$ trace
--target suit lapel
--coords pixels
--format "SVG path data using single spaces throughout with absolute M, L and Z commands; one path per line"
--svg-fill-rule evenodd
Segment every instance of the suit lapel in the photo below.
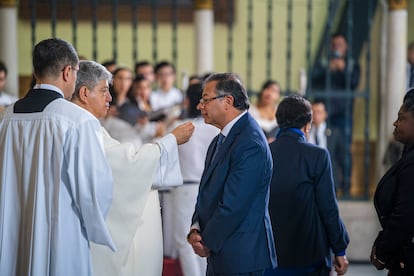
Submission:
M 247 122 L 249 117 L 248 113 L 247 113 L 241 117 L 231 129 L 229 133 L 225 138 L 223 142 L 220 147 L 219 151 L 212 162 L 211 161 L 212 156 L 215 150 L 215 146 L 217 143 L 218 136 L 215 137 L 212 142 L 207 153 L 206 161 L 205 166 L 206 166 L 203 173 L 200 185 L 203 187 L 205 183 L 210 177 L 214 170 L 218 164 L 226 155 L 226 154 L 236 138 L 243 129 Z

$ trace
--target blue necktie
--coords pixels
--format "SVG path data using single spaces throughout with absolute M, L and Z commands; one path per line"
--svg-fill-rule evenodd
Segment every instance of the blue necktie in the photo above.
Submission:
M 211 163 L 212 163 L 217 154 L 222 143 L 225 137 L 221 132 L 218 136 L 218 137 L 214 153 L 213 154 L 213 158 L 212 156 Z

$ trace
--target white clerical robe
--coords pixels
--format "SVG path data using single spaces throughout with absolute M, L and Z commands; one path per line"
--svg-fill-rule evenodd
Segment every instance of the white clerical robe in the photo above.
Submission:
M 111 166 L 114 180 L 114 191 L 113 202 L 106 221 L 117 248 L 117 252 L 112 252 L 103 246 L 91 245 L 91 250 L 95 275 L 108 275 L 112 276 L 125 275 L 141 275 L 158 276 L 162 274 L 162 262 L 163 256 L 160 208 L 157 190 L 151 190 L 152 185 L 158 187 L 175 185 L 182 183 L 178 155 L 178 150 L 175 137 L 171 134 L 162 138 L 155 144 L 145 144 L 137 151 L 131 143 L 121 143 L 111 138 L 107 132 L 103 129 L 104 143 L 107 159 Z
M 93 115 L 61 97 L 49 103 L 41 112 L 13 114 L 13 106 L 9 106 L 0 123 L 0 275 L 79 275 L 91 275 L 92 271 L 89 247 L 89 240 L 116 249 L 104 220 L 110 206 L 112 195 L 112 174 L 104 155 L 100 125 Z

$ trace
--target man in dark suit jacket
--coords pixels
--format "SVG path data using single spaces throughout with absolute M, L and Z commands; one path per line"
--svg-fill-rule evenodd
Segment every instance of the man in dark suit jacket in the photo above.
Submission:
M 328 275 L 331 267 L 331 250 L 335 254 L 336 264 L 335 268 L 339 276 L 345 274 L 348 264 L 345 254 L 349 239 L 346 229 L 340 218 L 334 190 L 330 159 L 327 150 L 307 142 L 306 138 L 311 127 L 312 116 L 310 103 L 302 97 L 296 96 L 286 97 L 280 104 L 276 114 L 280 129 L 275 141 L 270 144 L 274 165 L 274 169 L 271 184 L 271 193 L 269 209 L 272 222 L 279 268 L 265 275 Z
M 272 171 L 272 161 L 268 145 L 261 129 L 247 111 L 249 104 L 247 94 L 245 89 L 236 75 L 231 73 L 212 74 L 205 80 L 203 93 L 198 106 L 206 123 L 211 124 L 219 128 L 221 132 L 211 143 L 208 150 L 191 228 L 187 239 L 197 254 L 208 259 L 207 275 L 262 275 L 265 268 L 276 267 L 276 257 L 270 220 L 268 212 L 269 187 Z
M 336 191 L 338 196 L 344 195 L 344 168 L 345 150 L 345 145 L 343 137 L 338 129 L 334 127 L 328 127 L 326 120 L 328 116 L 325 106 L 324 101 L 314 101 L 312 104 L 313 119 L 312 126 L 310 132 L 309 138 L 309 142 L 317 145 L 328 150 L 329 151 L 332 163 L 332 168 L 334 180 Z

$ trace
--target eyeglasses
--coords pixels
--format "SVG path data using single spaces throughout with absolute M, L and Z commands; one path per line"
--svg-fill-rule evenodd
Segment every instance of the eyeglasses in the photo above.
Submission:
M 203 99 L 202 97 L 199 101 L 199 104 L 204 105 L 205 105 L 211 101 L 215 100 L 216 99 L 222 98 L 228 95 L 226 94 L 222 95 L 221 95 L 211 98 Z

